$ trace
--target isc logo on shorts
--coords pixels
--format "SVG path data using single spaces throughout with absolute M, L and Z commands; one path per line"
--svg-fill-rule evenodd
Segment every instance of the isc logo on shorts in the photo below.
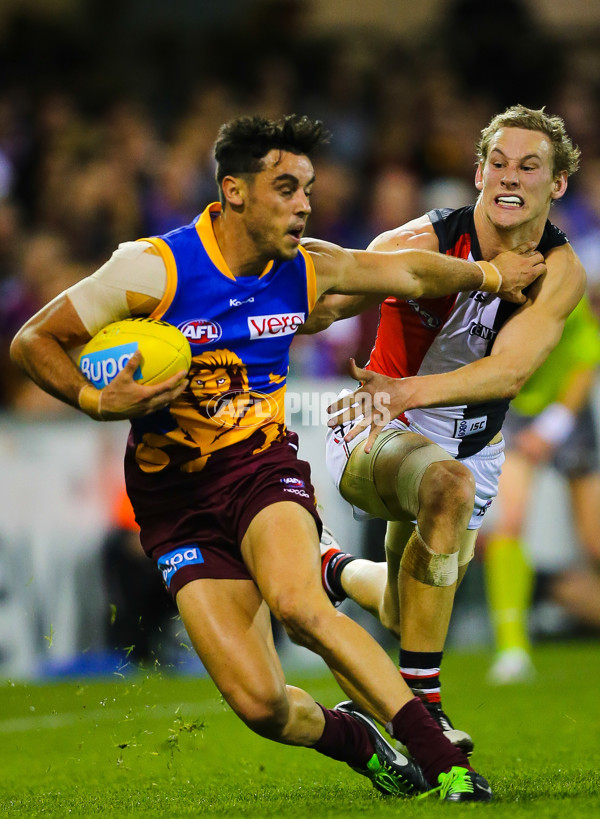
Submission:
M 160 557 L 157 562 L 157 566 L 162 575 L 167 588 L 169 588 L 174 574 L 180 569 L 185 566 L 204 563 L 204 559 L 200 550 L 196 544 L 189 544 L 178 548 Z
M 137 341 L 128 343 L 89 353 L 83 356 L 80 361 L 80 370 L 97 389 L 103 389 L 126 365 L 138 348 Z M 139 366 L 134 375 L 134 379 L 139 379 L 143 376 Z
M 462 419 L 455 421 L 454 438 L 463 438 L 485 430 L 487 423 L 487 416 L 467 419 Z

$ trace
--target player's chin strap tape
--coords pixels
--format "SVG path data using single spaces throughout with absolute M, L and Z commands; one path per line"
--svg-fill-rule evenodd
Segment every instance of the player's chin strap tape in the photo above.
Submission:
M 85 384 L 81 389 L 78 396 L 78 402 L 80 409 L 95 420 L 105 420 L 101 410 L 102 392 L 89 384 Z
M 401 561 L 401 567 L 413 578 L 425 584 L 432 586 L 451 586 L 458 580 L 458 552 L 451 554 L 440 554 L 430 549 L 421 536 L 416 526 L 406 545 Z

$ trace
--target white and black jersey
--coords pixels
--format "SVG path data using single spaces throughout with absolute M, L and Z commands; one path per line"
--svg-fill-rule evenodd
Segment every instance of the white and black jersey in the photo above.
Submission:
M 394 377 L 435 374 L 449 372 L 489 355 L 499 331 L 519 305 L 502 300 L 493 294 L 474 291 L 433 299 L 403 300 L 391 297 L 383 301 L 376 339 L 367 368 Z M 486 403 L 409 410 L 403 416 L 412 429 L 429 437 L 457 458 L 465 458 L 481 450 L 500 430 L 509 404 L 509 400 L 495 400 Z M 427 212 L 439 241 L 439 252 L 473 261 L 483 260 L 474 224 L 474 205 L 456 209 L 438 209 Z M 548 221 L 537 249 L 544 254 L 568 241 L 566 234 Z

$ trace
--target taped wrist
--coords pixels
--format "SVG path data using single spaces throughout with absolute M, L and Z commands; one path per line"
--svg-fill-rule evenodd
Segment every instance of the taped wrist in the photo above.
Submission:
M 486 261 L 476 261 L 475 264 L 481 269 L 483 276 L 480 288 L 481 292 L 498 293 L 502 286 L 502 276 L 499 270 L 493 263 Z
M 418 581 L 431 586 L 451 586 L 458 580 L 458 552 L 451 554 L 441 554 L 431 550 L 421 536 L 416 526 L 414 531 L 408 541 L 403 554 L 400 565 L 405 572 Z
M 78 403 L 81 410 L 95 420 L 104 420 L 101 409 L 102 395 L 102 391 L 97 389 L 90 384 L 86 384 L 81 389 L 78 396 Z

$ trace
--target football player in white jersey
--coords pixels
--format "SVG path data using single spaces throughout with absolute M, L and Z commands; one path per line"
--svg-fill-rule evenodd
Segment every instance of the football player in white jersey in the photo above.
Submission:
M 323 582 L 334 603 L 348 597 L 377 616 L 400 642 L 400 672 L 452 740 L 469 753 L 474 744 L 468 734 L 454 729 L 441 706 L 439 671 L 457 587 L 473 555 L 476 537 L 484 515 L 495 496 L 503 457 L 502 420 L 510 401 L 559 340 L 565 320 L 585 290 L 585 271 L 563 233 L 548 221 L 551 205 L 565 194 L 568 176 L 578 168 L 579 149 L 571 143 L 561 119 L 518 104 L 495 117 L 481 133 L 474 185 L 480 193 L 474 206 L 433 211 L 374 239 L 369 248 L 382 251 L 404 248 L 427 249 L 486 263 L 499 252 L 533 240 L 546 259 L 548 273 L 528 289 L 526 304 L 514 308 L 496 296 L 475 291 L 446 299 L 387 300 L 382 304 L 380 323 L 370 361 L 364 370 L 351 361 L 351 374 L 361 387 L 342 396 L 331 408 L 327 446 L 328 467 L 342 496 L 354 507 L 355 516 L 387 519 L 386 562 L 374 563 L 341 551 L 327 533 L 321 544 Z M 375 302 L 371 298 L 330 296 L 324 299 L 310 318 L 315 331 L 335 320 L 353 315 Z

